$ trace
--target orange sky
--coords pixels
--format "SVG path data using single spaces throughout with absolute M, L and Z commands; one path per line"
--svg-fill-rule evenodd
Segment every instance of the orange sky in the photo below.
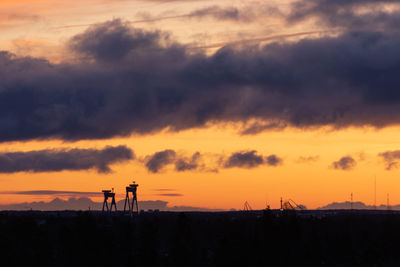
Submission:
M 398 127 L 378 131 L 371 129 L 354 129 L 331 132 L 326 130 L 304 131 L 291 129 L 280 132 L 269 132 L 247 137 L 239 136 L 232 127 L 222 128 L 216 126 L 207 129 L 186 131 L 178 133 L 166 133 L 148 136 L 136 136 L 129 138 L 100 141 L 82 141 L 74 143 L 65 143 L 57 141 L 50 141 L 1 144 L 2 151 L 23 151 L 62 147 L 101 148 L 107 145 L 125 144 L 134 150 L 139 159 L 158 151 L 171 148 L 188 155 L 198 151 L 207 155 L 210 159 L 237 151 L 252 149 L 257 149 L 261 154 L 275 153 L 283 157 L 283 165 L 275 167 L 262 166 L 255 169 L 220 169 L 219 173 L 199 172 L 189 172 L 177 173 L 170 167 L 157 174 L 149 173 L 139 161 L 114 165 L 112 174 L 99 174 L 94 171 L 47 173 L 32 174 L 28 173 L 4 174 L 0 175 L 3 191 L 42 190 L 99 191 L 104 188 L 114 187 L 117 193 L 123 193 L 125 186 L 134 178 L 140 185 L 140 200 L 163 199 L 174 205 L 185 205 L 227 209 L 232 208 L 241 208 L 246 199 L 254 208 L 263 208 L 266 202 L 278 209 L 280 197 L 290 198 L 312 209 L 334 201 L 348 201 L 352 191 L 355 199 L 372 205 L 374 200 L 374 176 L 377 176 L 377 203 L 386 203 L 386 194 L 390 194 L 392 203 L 400 202 L 396 192 L 400 185 L 397 175 L 399 171 L 386 171 L 384 164 L 377 154 L 383 151 L 399 149 Z M 357 166 L 351 171 L 334 170 L 330 165 L 344 155 L 350 155 L 357 159 Z M 0 195 L 0 202 L 5 203 L 52 199 L 45 196 L 36 197 L 26 196 Z M 160 197 L 155 190 L 162 188 L 173 189 L 175 193 L 184 194 L 180 197 Z M 306 157 L 318 157 L 314 162 L 298 162 L 301 156 Z
M 384 163 L 378 154 L 385 151 L 400 149 L 399 126 L 379 130 L 368 128 L 355 128 L 339 130 L 321 129 L 297 129 L 291 128 L 281 131 L 271 131 L 249 136 L 238 135 L 239 125 L 213 125 L 207 128 L 187 130 L 177 133 L 165 132 L 149 135 L 134 135 L 130 137 L 105 140 L 81 141 L 71 143 L 58 140 L 0 143 L 0 152 L 37 150 L 57 148 L 102 148 L 108 145 L 126 145 L 134 150 L 138 160 L 112 166 L 113 172 L 109 174 L 100 174 L 95 171 L 64 171 L 60 172 L 0 174 L 1 191 L 48 190 L 94 191 L 115 187 L 117 194 L 122 194 L 125 186 L 134 179 L 139 185 L 139 200 L 166 200 L 170 204 L 223 209 L 241 208 L 247 200 L 253 208 L 264 208 L 266 203 L 278 209 L 280 197 L 292 199 L 313 209 L 335 201 L 348 201 L 352 192 L 355 200 L 373 204 L 374 198 L 374 176 L 377 181 L 377 203 L 386 203 L 386 196 L 390 193 L 391 203 L 400 204 L 398 170 L 386 171 Z M 296 25 L 287 25 L 277 16 L 264 16 L 249 22 L 216 21 L 208 18 L 198 19 L 178 18 L 194 10 L 216 4 L 215 1 L 118 1 L 85 0 L 73 2 L 57 0 L 13 0 L 0 2 L 0 27 L 2 31 L 0 38 L 0 49 L 10 51 L 22 56 L 44 57 L 54 62 L 71 61 L 76 60 L 64 45 L 70 37 L 82 31 L 89 25 L 115 18 L 132 21 L 179 16 L 175 19 L 156 20 L 138 23 L 134 26 L 149 29 L 159 29 L 167 31 L 179 42 L 196 46 L 209 46 L 271 36 L 325 30 L 322 26 L 317 27 L 309 21 Z M 262 155 L 276 154 L 283 158 L 283 164 L 275 167 L 263 166 L 252 169 L 219 169 L 218 173 L 197 171 L 177 172 L 168 167 L 160 173 L 152 174 L 145 169 L 143 162 L 146 156 L 166 149 L 173 149 L 188 156 L 198 151 L 202 153 L 210 166 L 215 165 L 219 157 L 239 151 L 256 150 Z M 0 198 L 0 204 L 28 201 L 49 200 L 54 196 L 27 196 L 2 194 Z M 345 171 L 332 169 L 331 164 L 347 154 L 358 160 L 354 170 Z M 159 196 L 156 190 L 161 188 L 171 189 L 184 196 L 176 197 Z M 217 4 L 224 6 L 246 6 L 250 1 L 221 1 Z M 272 5 L 284 12 L 291 1 L 276 1 L 277 5 Z M 316 157 L 314 162 L 299 162 L 299 157 Z M 251 1 L 255 6 L 266 1 Z M 208 52 L 213 54 L 215 47 Z

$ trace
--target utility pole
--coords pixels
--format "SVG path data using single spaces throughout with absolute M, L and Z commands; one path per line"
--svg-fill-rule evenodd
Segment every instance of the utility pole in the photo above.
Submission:
M 351 200 L 350 204 L 351 206 L 351 210 L 353 210 L 353 194 L 351 191 Z
M 376 176 L 375 174 L 374 185 L 374 209 L 376 210 L 377 209 L 376 200 Z
M 390 211 L 390 207 L 389 196 L 389 192 L 387 195 L 387 210 Z

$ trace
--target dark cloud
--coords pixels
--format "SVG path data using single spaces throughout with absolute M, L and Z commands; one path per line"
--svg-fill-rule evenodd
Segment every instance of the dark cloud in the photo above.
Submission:
M 270 166 L 276 166 L 282 164 L 283 160 L 277 156 L 275 155 L 270 155 L 265 158 L 265 164 L 269 165 Z
M 168 165 L 173 164 L 175 165 L 175 170 L 179 172 L 188 171 L 192 171 L 196 170 L 201 171 L 216 171 L 214 170 L 210 170 L 206 169 L 205 164 L 200 162 L 201 156 L 200 152 L 196 152 L 189 158 L 179 154 L 173 150 L 167 149 L 169 150 L 162 151 L 146 157 L 146 166 L 149 171 L 154 173 L 158 172 Z
M 288 126 L 304 129 L 329 126 L 335 129 L 352 126 L 364 126 L 383 127 L 400 123 L 400 94 L 398 88 L 400 81 L 399 53 L 400 35 L 389 32 L 347 32 L 334 37 L 324 36 L 287 43 L 283 42 L 269 44 L 263 47 L 245 46 L 240 48 L 224 47 L 211 56 L 192 51 L 172 41 L 164 34 L 133 29 L 120 21 L 114 20 L 91 28 L 72 39 L 72 47 L 84 58 L 82 62 L 54 64 L 35 58 L 20 58 L 6 52 L 0 52 L 0 141 L 13 141 L 56 138 L 65 140 L 100 139 L 135 134 L 148 134 L 163 130 L 178 131 L 221 122 L 234 122 L 263 121 L 263 126 L 254 128 L 244 133 L 250 134 L 269 129 L 274 122 L 280 122 L 281 128 Z
M 251 151 L 244 151 L 233 153 L 233 154 L 229 156 L 229 158 L 224 161 L 223 166 L 225 168 L 239 167 L 240 168 L 254 168 L 263 165 L 276 166 L 282 163 L 282 159 L 281 159 L 275 155 L 270 155 L 266 157 L 257 154 L 257 151 L 253 150 Z
M 214 5 L 216 6 L 211 6 L 195 10 L 188 14 L 188 17 L 202 18 L 207 17 L 212 18 L 218 20 L 225 20 L 242 21 L 249 22 L 255 20 L 259 17 L 260 12 L 256 12 L 255 7 L 250 5 L 245 7 L 240 8 L 234 7 L 221 7 Z M 272 15 L 275 10 L 270 7 L 264 6 L 258 6 L 258 8 L 262 7 L 264 11 L 264 15 L 268 15 L 266 14 Z
M 382 157 L 386 165 L 386 170 L 391 170 L 395 169 L 399 167 L 400 155 L 400 150 L 395 150 L 397 151 L 389 151 L 383 152 L 378 154 L 378 156 Z
M 339 160 L 332 163 L 332 167 L 335 169 L 340 170 L 349 170 L 353 169 L 356 165 L 357 163 L 353 158 L 349 156 L 344 156 L 346 157 L 343 157 Z
M 110 166 L 112 164 L 126 161 L 136 158 L 132 150 L 125 146 L 112 147 L 108 146 L 101 150 L 93 149 L 71 149 L 45 150 L 22 152 L 12 152 L 0 153 L 0 173 L 29 172 L 54 172 L 66 170 L 70 170 L 74 171 L 79 170 L 84 170 L 95 169 L 101 173 L 107 173 L 111 171 Z
M 70 47 L 76 51 L 84 55 L 100 61 L 115 61 L 120 60 L 128 56 L 129 53 L 140 53 L 141 50 L 158 49 L 159 47 L 159 42 L 162 37 L 160 32 L 147 32 L 129 27 L 128 23 L 124 23 L 119 20 L 115 20 L 104 24 L 100 24 L 89 27 L 89 29 L 84 32 L 73 37 L 70 42 Z
M 195 152 L 191 158 L 192 159 L 181 158 L 175 161 L 175 168 L 178 172 L 190 170 L 194 170 L 199 168 L 199 160 L 201 156 L 202 155 L 198 152 Z
M 176 153 L 175 151 L 171 150 L 164 150 L 166 151 L 157 152 L 147 158 L 147 161 L 145 165 L 148 170 L 149 171 L 153 173 L 157 173 L 163 168 L 167 165 L 171 164 L 175 161 Z
M 223 21 L 228 20 L 239 22 L 243 22 L 250 23 L 248 22 L 258 21 L 263 18 L 280 17 L 283 15 L 282 11 L 275 5 L 265 2 L 250 2 L 239 7 L 231 6 L 221 6 L 215 5 L 197 9 L 187 14 L 188 17 L 195 18 L 210 18 Z
M 129 22 L 134 24 L 136 23 L 153 22 L 172 19 L 195 18 L 199 19 L 206 18 L 212 18 L 218 20 L 232 20 L 236 21 L 241 20 L 245 20 L 247 21 L 255 18 L 248 16 L 248 12 L 245 14 L 239 9 L 235 7 L 222 7 L 214 5 L 215 6 L 204 7 L 206 8 L 197 9 L 186 14 L 165 16 L 152 16 L 147 13 L 143 13 L 137 14 L 143 18 L 142 20 L 137 20 Z
M 225 7 L 215 6 L 212 6 L 208 7 L 196 10 L 190 13 L 189 16 L 196 17 L 203 17 L 210 16 L 220 20 L 238 20 L 240 15 L 240 12 L 238 8 L 234 7 Z
M 312 17 L 317 18 L 317 22 L 319 25 L 324 24 L 328 26 L 338 27 L 342 27 L 346 30 L 352 29 L 373 31 L 382 30 L 386 31 L 391 30 L 397 31 L 400 21 L 400 12 L 395 9 L 391 11 L 383 8 L 385 4 L 396 4 L 398 9 L 400 2 L 396 0 L 332 0 L 301 0 L 293 3 L 291 7 L 291 13 L 286 19 L 291 23 L 298 22 Z
M 251 151 L 245 152 L 237 152 L 232 154 L 227 160 L 224 164 L 224 167 L 227 168 L 237 167 L 246 168 L 253 168 L 258 166 L 264 164 L 264 160 L 262 156 L 261 155 L 257 155 L 255 150 Z

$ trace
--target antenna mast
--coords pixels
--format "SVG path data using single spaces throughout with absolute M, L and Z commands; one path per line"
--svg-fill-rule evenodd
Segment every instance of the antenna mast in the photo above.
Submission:
M 390 210 L 390 206 L 389 197 L 389 192 L 387 195 L 387 210 Z
M 351 191 L 351 200 L 350 204 L 351 206 L 351 210 L 353 210 L 353 194 Z
M 376 176 L 375 174 L 374 185 L 374 209 L 376 210 L 377 207 L 376 202 Z

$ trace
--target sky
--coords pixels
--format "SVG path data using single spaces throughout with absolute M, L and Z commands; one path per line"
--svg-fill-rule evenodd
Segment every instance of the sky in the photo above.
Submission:
M 0 3 L 0 205 L 7 205 L 83 197 L 99 202 L 101 190 L 115 188 L 118 200 L 124 199 L 125 187 L 134 180 L 139 184 L 138 197 L 140 201 L 157 201 L 171 207 L 185 207 L 221 210 L 242 209 L 246 200 L 254 209 L 279 208 L 280 198 L 289 199 L 313 209 L 335 202 L 357 201 L 372 205 L 386 204 L 389 195 L 391 205 L 399 204 L 400 131 L 400 49 L 399 19 L 400 5 L 399 1 L 351 0 L 248 1 L 158 0 L 89 0 L 73 1 L 51 0 L 5 0 Z

